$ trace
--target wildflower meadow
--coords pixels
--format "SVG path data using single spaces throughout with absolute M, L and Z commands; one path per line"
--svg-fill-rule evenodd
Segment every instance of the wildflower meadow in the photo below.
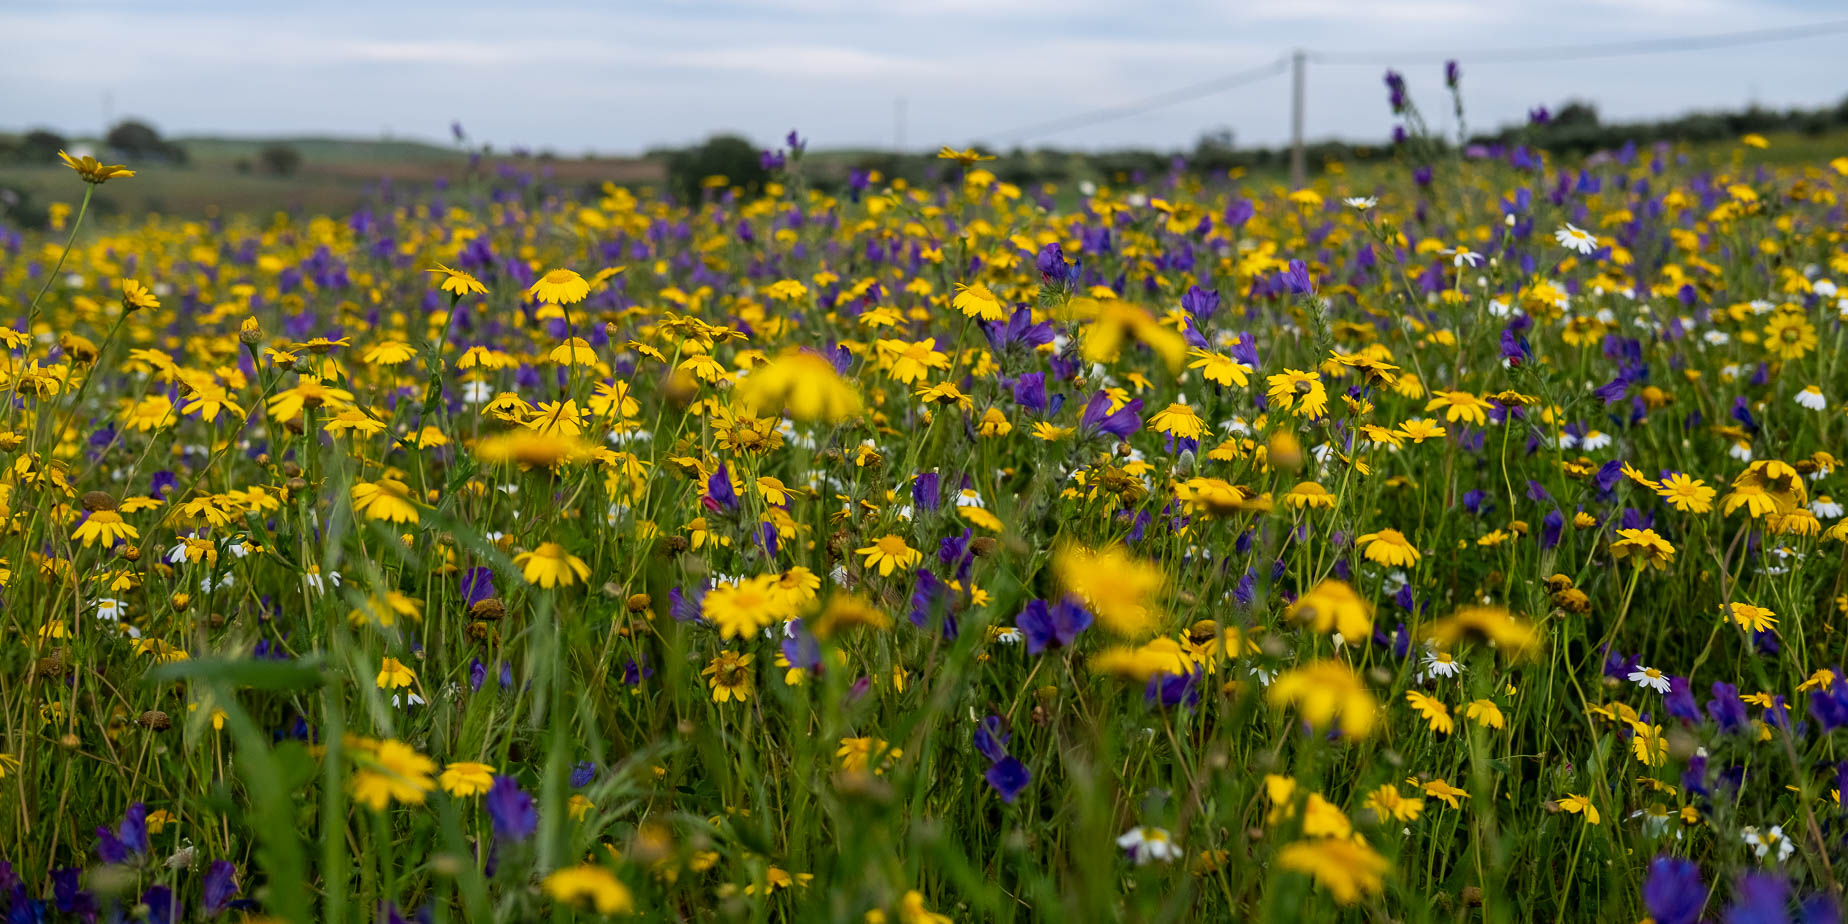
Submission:
M 1431 137 L 1394 76 L 1389 101 L 1407 128 L 1391 158 L 1288 188 L 1274 178 L 1186 171 L 1049 185 L 1004 182 L 979 151 L 943 149 L 930 183 L 858 171 L 837 187 L 814 183 L 799 135 L 763 155 L 773 180 L 755 191 L 712 177 L 697 197 L 610 185 L 588 195 L 517 171 L 480 171 L 344 215 L 99 216 L 92 195 L 160 168 L 68 156 L 68 192 L 48 231 L 0 230 L 0 677 L 0 909 L 6 921 L 1183 921 L 1837 921 L 1848 846 L 1848 689 L 1844 435 L 1848 160 L 1769 166 L 1763 136 L 1700 149 L 1660 143 L 1568 159 L 1517 144 L 1471 147 Z

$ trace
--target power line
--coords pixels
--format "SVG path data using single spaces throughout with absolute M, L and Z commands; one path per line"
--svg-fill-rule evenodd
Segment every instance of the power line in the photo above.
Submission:
M 1192 84 L 1130 102 L 1102 108 L 997 133 L 993 137 L 1023 140 L 1140 114 L 1164 106 L 1222 92 L 1282 73 L 1289 65 L 1288 58 L 1279 58 L 1267 64 Z
M 1468 60 L 1472 65 L 1535 61 L 1561 61 L 1690 51 L 1787 41 L 1848 32 L 1848 20 L 1835 20 L 1807 25 L 1659 39 L 1574 45 L 1489 49 L 1472 49 L 1463 52 L 1411 51 L 1390 54 L 1363 52 L 1311 52 L 1311 59 L 1318 64 L 1388 66 L 1414 59 L 1434 61 L 1447 60 Z

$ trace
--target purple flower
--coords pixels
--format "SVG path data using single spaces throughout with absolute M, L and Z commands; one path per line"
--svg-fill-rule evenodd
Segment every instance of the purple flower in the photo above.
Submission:
M 821 669 L 822 663 L 818 642 L 802 623 L 801 619 L 790 620 L 787 636 L 780 644 L 780 650 L 792 668 L 815 671 Z
M 83 870 L 77 867 L 52 870 L 53 894 L 54 904 L 61 913 L 74 916 L 87 921 L 94 920 L 98 905 L 94 895 L 81 887 L 80 877 Z M 0 894 L 0 906 L 4 906 L 7 897 Z M 16 895 L 14 909 L 20 911 L 19 899 Z M 0 876 L 3 881 L 7 876 Z
M 984 775 L 985 780 L 991 785 L 1004 802 L 1011 804 L 1021 791 L 1030 783 L 1031 775 L 1025 765 L 1016 758 L 1008 756 L 993 764 Z
M 1643 891 L 1644 904 L 1658 924 L 1693 924 L 1706 902 L 1707 891 L 1701 879 L 1698 867 L 1693 861 L 1666 856 L 1658 856 L 1652 863 Z
M 1041 372 L 1023 373 L 1014 381 L 1013 394 L 1016 403 L 1025 408 L 1042 413 L 1047 407 L 1047 394 L 1045 380 L 1045 373 Z
M 915 479 L 912 492 L 914 506 L 921 511 L 936 512 L 940 505 L 940 476 L 934 471 L 919 474 Z
M 1519 366 L 1532 360 L 1532 354 L 1526 338 L 1517 333 L 1513 327 L 1503 328 L 1500 336 L 1501 356 L 1513 366 Z
M 239 886 L 235 877 L 235 866 L 229 861 L 220 859 L 212 862 L 209 866 L 204 878 L 203 889 L 204 910 L 208 916 L 215 916 L 226 910 L 230 902 L 239 892 Z
M 1788 912 L 1789 884 L 1783 877 L 1773 874 L 1745 874 L 1735 883 L 1733 904 L 1726 910 L 1724 917 L 1725 924 L 1786 924 L 1791 920 Z
M 727 467 L 722 463 L 708 479 L 707 494 L 703 501 L 707 509 L 717 512 L 735 512 L 739 507 L 739 500 L 733 487 Z
M 1454 90 L 1459 85 L 1460 79 L 1460 70 L 1457 60 L 1446 60 L 1444 73 L 1446 86 Z
M 1665 708 L 1670 715 L 1689 723 L 1700 723 L 1703 717 L 1692 694 L 1690 679 L 1682 676 L 1670 676 L 1670 689 L 1665 698 Z
M 974 744 L 979 753 L 992 762 L 997 762 L 1007 757 L 1006 745 L 1011 736 L 1004 730 L 1004 721 L 1000 716 L 991 715 L 982 720 L 974 734 Z
M 1714 699 L 1707 701 L 1706 708 L 1708 713 L 1718 725 L 1721 731 L 1729 733 L 1742 730 L 1747 726 L 1748 717 L 1738 693 L 1738 688 L 1731 684 L 1716 681 L 1711 688 Z
M 1057 241 L 1043 246 L 1036 259 L 1036 267 L 1042 276 L 1043 280 L 1049 283 L 1063 282 L 1069 267 L 1061 246 Z
M 492 569 L 485 567 L 475 567 L 463 572 L 461 579 L 461 593 L 465 607 L 471 607 L 482 600 L 495 596 Z
M 580 761 L 573 769 L 569 782 L 573 788 L 581 788 L 594 781 L 596 774 L 596 765 L 589 761 Z
M 1181 306 L 1196 323 L 1204 323 L 1209 320 L 1219 307 L 1220 295 L 1216 290 L 1206 289 L 1194 284 L 1181 298 Z
M 1385 84 L 1389 91 L 1389 102 L 1395 115 L 1401 113 L 1407 108 L 1408 102 L 1405 83 L 1403 77 L 1394 70 L 1386 70 L 1384 78 Z
M 171 888 L 165 885 L 156 885 L 149 888 L 142 896 L 141 903 L 149 908 L 146 920 L 151 924 L 172 924 L 177 920 L 186 920 L 186 916 Z
M 1114 412 L 1109 412 L 1110 398 L 1104 391 L 1097 391 L 1087 404 L 1080 419 L 1080 435 L 1087 438 L 1100 433 L 1107 433 L 1123 439 L 1141 429 L 1142 421 L 1138 415 L 1142 405 L 1141 399 L 1133 399 Z
M 1091 625 L 1093 617 L 1087 610 L 1070 597 L 1064 597 L 1057 603 L 1049 606 L 1045 600 L 1037 599 L 1029 602 L 1017 620 L 1018 626 L 1026 637 L 1027 653 L 1035 656 L 1048 648 L 1070 646 L 1081 632 Z
M 496 836 L 517 843 L 525 841 L 536 831 L 538 820 L 532 797 L 521 789 L 511 775 L 502 775 L 496 777 L 484 800 Z
M 1287 271 L 1280 275 L 1280 282 L 1285 291 L 1297 295 L 1310 295 L 1314 293 L 1314 284 L 1303 260 L 1289 260 Z

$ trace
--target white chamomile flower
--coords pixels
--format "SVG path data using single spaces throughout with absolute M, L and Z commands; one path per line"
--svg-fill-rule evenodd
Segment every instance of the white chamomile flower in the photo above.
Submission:
M 1370 209 L 1377 205 L 1377 198 L 1373 197 L 1348 197 L 1343 200 L 1344 204 L 1359 211 L 1365 211 Z
M 126 612 L 126 607 L 123 601 L 112 598 L 103 598 L 96 601 L 95 616 L 100 620 L 114 622 L 121 620 Z
M 1452 257 L 1454 266 L 1459 268 L 1464 266 L 1475 267 L 1481 264 L 1484 259 L 1484 255 L 1469 250 L 1460 245 L 1453 250 L 1445 250 L 1444 253 Z
M 463 384 L 462 392 L 464 402 L 468 404 L 484 404 L 494 397 L 494 389 L 485 381 L 470 381 Z
M 1813 385 L 1806 387 L 1797 393 L 1794 399 L 1796 403 L 1808 409 L 1818 411 L 1825 410 L 1829 404 L 1819 387 Z
M 1628 674 L 1627 679 L 1643 687 L 1651 689 L 1659 693 L 1667 693 L 1671 687 L 1668 677 L 1659 669 L 1640 666 Z
M 1775 850 L 1777 861 L 1781 862 L 1787 859 L 1795 850 L 1794 843 L 1785 835 L 1780 826 L 1773 825 L 1768 831 L 1762 831 L 1755 827 L 1748 826 L 1741 829 L 1741 836 L 1745 843 L 1753 848 L 1756 856 L 1762 859 Z
M 1702 333 L 1702 339 L 1707 343 L 1714 346 L 1719 346 L 1724 345 L 1729 342 L 1731 338 L 1726 332 L 1718 330 L 1710 329 Z
M 1811 511 L 1820 519 L 1833 519 L 1841 517 L 1844 512 L 1844 507 L 1827 495 L 1819 495 L 1810 505 Z
M 1599 246 L 1596 236 L 1569 223 L 1562 228 L 1556 230 L 1554 236 L 1557 243 L 1563 247 L 1574 251 L 1582 255 L 1589 255 Z
M 1000 628 L 994 635 L 994 641 L 1002 644 L 1013 645 L 1018 644 L 1024 640 L 1024 634 L 1016 627 L 1008 626 Z
M 1612 444 L 1613 438 L 1609 435 L 1595 429 L 1589 431 L 1581 438 L 1579 443 L 1580 447 L 1588 451 L 1606 448 Z
M 1752 447 L 1749 442 L 1741 441 L 1736 441 L 1729 450 L 1729 456 L 1739 461 L 1746 462 L 1752 461 L 1753 453 Z
M 1117 845 L 1125 850 L 1138 865 L 1144 865 L 1152 861 L 1169 861 L 1180 858 L 1182 851 L 1172 840 L 1171 834 L 1162 828 L 1143 826 L 1130 829 L 1116 840 Z
M 1427 651 L 1423 658 L 1423 665 L 1422 677 L 1431 677 L 1452 678 L 1463 672 L 1463 666 L 1450 653 L 1433 648 Z

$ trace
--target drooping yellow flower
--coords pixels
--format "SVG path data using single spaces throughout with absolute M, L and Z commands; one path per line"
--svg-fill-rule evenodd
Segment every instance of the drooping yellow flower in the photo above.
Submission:
M 382 478 L 374 482 L 356 481 L 350 490 L 354 512 L 371 520 L 399 523 L 417 523 L 420 518 L 416 505 L 411 499 L 410 488 L 402 482 L 391 478 Z
M 1357 545 L 1362 547 L 1364 556 L 1369 560 L 1388 567 L 1410 567 L 1417 564 L 1421 553 L 1399 530 L 1388 528 L 1376 532 L 1362 535 L 1355 540 Z
M 72 537 L 88 548 L 99 542 L 104 548 L 112 547 L 119 541 L 131 541 L 139 538 L 139 531 L 132 525 L 125 522 L 120 513 L 113 509 L 94 510 L 73 530 Z
M 1588 824 L 1597 825 L 1601 823 L 1601 816 L 1598 810 L 1587 797 L 1570 793 L 1566 796 L 1557 800 L 1557 804 L 1560 809 L 1572 814 L 1581 814 Z
M 783 598 L 773 590 L 775 576 L 759 576 L 732 583 L 721 583 L 706 593 L 701 604 L 702 616 L 720 630 L 721 639 L 747 638 L 792 614 L 794 610 L 783 605 Z
M 1371 638 L 1374 611 L 1372 605 L 1358 595 L 1347 583 L 1332 578 L 1321 582 L 1300 597 L 1286 609 L 1286 618 L 1309 623 L 1319 633 L 1337 632 L 1345 639 L 1357 642 Z
M 1052 569 L 1061 588 L 1080 599 L 1094 615 L 1100 627 L 1117 636 L 1130 639 L 1146 638 L 1158 629 L 1161 616 L 1159 597 L 1166 591 L 1166 576 L 1158 566 L 1135 557 L 1119 545 L 1095 550 L 1069 544 L 1055 552 Z
M 441 291 L 450 293 L 458 298 L 470 294 L 487 294 L 488 290 L 485 285 L 469 273 L 450 268 L 442 264 L 437 264 L 432 268 L 425 271 L 442 277 L 439 287 Z
M 1416 690 L 1407 690 L 1405 696 L 1406 700 L 1426 721 L 1432 731 L 1441 734 L 1450 734 L 1454 729 L 1454 721 L 1447 707 L 1436 698 Z
M 531 551 L 518 554 L 514 559 L 515 564 L 521 567 L 523 575 L 528 582 L 548 589 L 561 586 L 569 586 L 589 578 L 590 570 L 586 563 L 572 554 L 561 544 L 547 541 Z
M 967 317 L 991 322 L 1007 320 L 1007 312 L 1000 299 L 985 286 L 979 284 L 957 285 L 958 290 L 952 301 L 952 307 Z
M 1198 440 L 1207 430 L 1207 426 L 1192 407 L 1179 403 L 1172 403 L 1151 416 L 1147 425 L 1148 429 L 1167 434 L 1178 438 Z
M 539 302 L 562 305 L 569 305 L 582 301 L 589 295 L 590 285 L 582 276 L 570 269 L 559 268 L 550 270 L 533 283 L 527 291 L 528 297 Z
M 1461 607 L 1450 615 L 1427 624 L 1423 635 L 1443 650 L 1453 651 L 1464 642 L 1477 641 L 1488 644 L 1506 656 L 1517 657 L 1532 653 L 1538 646 L 1533 627 L 1501 607 L 1473 605 Z
M 486 793 L 491 787 L 494 777 L 494 766 L 485 763 L 473 762 L 449 762 L 439 777 L 439 783 L 446 792 L 455 797 L 466 797 Z
M 629 914 L 634 911 L 633 893 L 615 874 L 602 866 L 584 864 L 558 870 L 547 876 L 543 884 L 544 891 L 555 900 L 567 904 L 587 904 L 599 914 L 608 915 Z
M 1411 822 L 1415 820 L 1422 814 L 1425 803 L 1424 799 L 1414 796 L 1409 797 L 1401 793 L 1395 784 L 1386 783 L 1371 791 L 1363 806 L 1374 812 L 1376 817 L 1383 821 Z
M 1676 548 L 1652 529 L 1619 529 L 1618 534 L 1619 538 L 1611 543 L 1610 550 L 1614 560 L 1632 559 L 1636 568 L 1652 567 L 1658 570 L 1666 570 L 1667 565 L 1673 561 L 1676 553 Z
M 350 786 L 355 800 L 381 812 L 393 801 L 408 804 L 422 804 L 426 794 L 435 788 L 435 763 L 409 746 L 397 740 L 384 740 L 369 754 L 360 754 L 361 765 L 352 775 Z
M 803 421 L 821 420 L 839 422 L 857 416 L 861 410 L 861 401 L 858 391 L 838 374 L 828 360 L 816 354 L 801 351 L 788 353 L 754 369 L 740 381 L 734 390 L 735 397 L 750 413 L 758 415 L 784 413 Z
M 135 170 L 126 169 L 123 165 L 106 165 L 101 163 L 93 156 L 85 155 L 80 158 L 74 158 L 61 149 L 57 154 L 66 166 L 78 173 L 85 182 L 99 185 L 115 178 L 129 178 L 135 176 Z
M 414 685 L 417 678 L 414 671 L 395 658 L 384 657 L 375 682 L 379 689 L 400 689 Z
M 1359 675 L 1344 663 L 1333 660 L 1320 660 L 1279 675 L 1267 690 L 1267 699 L 1273 707 L 1294 706 L 1303 720 L 1317 730 L 1336 728 L 1348 738 L 1366 738 L 1374 725 L 1378 704 Z
M 1323 838 L 1297 842 L 1279 850 L 1276 860 L 1279 868 L 1308 875 L 1341 905 L 1353 905 L 1365 896 L 1379 894 L 1384 889 L 1384 876 L 1390 869 L 1390 863 L 1364 843 L 1341 838 Z

